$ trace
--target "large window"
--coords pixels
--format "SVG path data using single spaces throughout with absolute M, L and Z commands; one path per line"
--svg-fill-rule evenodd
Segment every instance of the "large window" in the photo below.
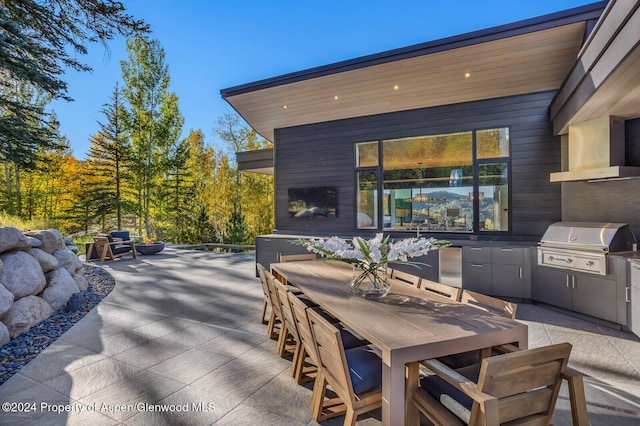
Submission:
M 464 232 L 509 231 L 509 184 L 510 154 L 509 133 L 507 128 L 500 128 L 439 135 L 424 136 L 360 143 L 356 144 L 356 155 L 358 228 L 369 228 L 403 231 Z

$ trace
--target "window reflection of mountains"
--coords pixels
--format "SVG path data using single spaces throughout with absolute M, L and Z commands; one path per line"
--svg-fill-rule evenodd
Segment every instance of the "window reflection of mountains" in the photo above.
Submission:
M 428 197 L 428 200 L 423 202 L 415 201 L 411 203 L 415 206 L 420 205 L 431 206 L 435 205 L 440 206 L 447 205 L 451 203 L 457 203 L 455 204 L 466 203 L 471 204 L 472 200 L 467 193 L 467 195 L 446 191 L 431 191 L 433 192 L 423 193 L 423 196 Z M 480 200 L 480 204 L 481 208 L 487 205 L 493 205 L 493 198 L 485 196 L 484 198 Z

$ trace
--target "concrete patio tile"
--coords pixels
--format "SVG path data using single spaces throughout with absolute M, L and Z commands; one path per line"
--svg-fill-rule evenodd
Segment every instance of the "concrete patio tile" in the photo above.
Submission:
M 190 349 L 188 346 L 158 338 L 147 341 L 128 350 L 115 354 L 113 358 L 141 368 L 147 368 L 171 358 Z
M 568 332 L 556 329 L 549 332 L 553 343 L 567 342 L 572 343 L 573 347 L 568 365 L 585 374 L 596 377 L 605 382 L 610 380 L 630 384 L 640 382 L 640 375 L 618 350 L 608 343 L 606 338 L 601 336 L 584 333 L 576 333 L 572 331 Z
M 208 391 L 217 397 L 224 397 L 241 402 L 245 400 L 260 388 L 276 377 L 285 370 L 289 370 L 290 364 L 283 360 L 278 360 L 279 357 L 274 353 L 275 363 L 272 359 L 263 364 L 252 355 L 240 356 L 227 363 L 196 381 L 191 385 Z M 260 350 L 253 352 L 257 356 Z
M 140 326 L 163 319 L 165 316 L 157 313 L 135 310 L 128 306 L 121 306 L 104 301 L 95 308 L 101 319 L 104 323 L 123 328 L 130 329 L 132 325 Z
M 116 334 L 105 337 L 95 336 L 88 337 L 86 340 L 75 340 L 79 346 L 85 347 L 91 350 L 102 354 L 108 357 L 110 357 L 153 340 L 152 338 L 146 335 L 140 334 L 130 330 L 124 330 Z
M 195 347 L 230 332 L 228 329 L 214 326 L 206 323 L 198 323 L 184 320 L 187 322 L 191 323 L 191 325 L 177 332 L 163 336 L 163 339 L 191 347 Z
M 224 355 L 235 357 L 247 352 L 269 340 L 266 334 L 258 334 L 232 330 L 230 332 L 210 340 L 198 346 L 201 350 L 215 352 Z
M 102 389 L 80 400 L 82 404 L 96 406 L 100 413 L 121 421 L 145 411 L 148 404 L 156 404 L 162 399 L 184 387 L 184 384 L 155 373 L 148 371 L 143 371 Z
M 156 373 L 181 382 L 186 384 L 190 384 L 232 360 L 232 357 L 210 352 L 203 351 L 198 348 L 193 348 L 174 357 L 153 366 L 148 370 Z
M 67 345 L 59 345 L 55 344 L 48 347 L 38 355 L 39 363 L 29 363 L 20 370 L 20 374 L 30 378 L 41 383 L 49 379 L 105 359 L 105 356 L 81 347 L 70 347 Z
M 3 403 L 17 403 L 8 411 L 4 409 L 0 411 L 0 424 L 5 425 L 62 424 L 64 424 L 68 414 L 55 411 L 54 406 L 67 406 L 70 402 L 70 398 L 67 396 L 18 374 L 11 378 L 11 381 L 11 391 L 7 392 L 0 388 L 0 401 Z M 4 386 L 8 391 L 10 388 Z M 17 404 L 21 404 L 19 408 Z M 26 408 L 23 404 L 27 404 Z
M 186 425 L 195 426 L 212 424 L 224 416 L 236 407 L 238 403 L 232 400 L 213 395 L 204 390 L 190 386 L 188 386 L 159 401 L 158 405 L 163 405 L 168 407 L 175 406 L 176 408 L 173 412 L 169 411 L 150 411 L 140 413 L 125 421 L 126 426 L 163 426 Z M 262 422 L 253 421 L 254 424 Z
M 139 367 L 109 358 L 102 360 L 63 374 L 43 382 L 43 385 L 60 393 L 69 396 L 74 399 L 79 400 L 89 395 L 136 374 L 142 370 Z
M 255 424 L 259 420 L 259 424 L 262 426 L 299 426 L 307 424 L 305 422 L 293 421 L 291 419 L 274 414 L 270 412 L 257 409 L 243 404 L 241 404 L 214 424 L 217 426 L 229 426 L 248 425 Z
M 246 400 L 242 403 L 257 409 L 270 412 L 279 416 L 288 418 L 293 422 L 300 422 L 307 423 L 313 420 L 309 406 L 311 400 L 312 388 L 298 385 L 292 377 L 289 368 L 264 386 L 258 390 Z M 286 400 L 286 404 L 282 403 Z
M 132 331 L 154 338 L 165 336 L 182 330 L 193 325 L 193 323 L 174 316 L 168 316 L 157 321 L 140 326 L 132 329 Z

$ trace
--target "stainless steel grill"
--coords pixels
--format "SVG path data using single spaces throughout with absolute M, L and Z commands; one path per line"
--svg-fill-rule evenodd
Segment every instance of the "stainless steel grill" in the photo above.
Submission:
M 563 222 L 562 222 L 558 222 L 549 226 L 539 243 L 538 252 L 538 264 L 551 267 L 604 275 L 607 275 L 607 253 L 614 252 L 636 250 L 637 246 L 636 238 L 631 231 L 628 224 L 618 223 Z

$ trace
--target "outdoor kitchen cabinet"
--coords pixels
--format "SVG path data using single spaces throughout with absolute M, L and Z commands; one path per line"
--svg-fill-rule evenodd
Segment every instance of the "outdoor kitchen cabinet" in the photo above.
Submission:
M 530 273 L 528 263 L 524 261 L 529 259 L 527 248 L 519 247 L 492 247 L 492 283 L 491 294 L 498 297 L 515 298 L 519 299 L 530 298 L 530 294 L 525 294 L 525 283 Z
M 465 246 L 463 250 L 463 288 L 493 296 L 519 299 L 530 298 L 529 292 L 525 291 L 526 285 L 529 281 L 530 267 L 529 254 L 528 248 L 520 247 L 487 247 Z
M 491 261 L 491 247 L 464 246 L 462 249 L 462 288 L 488 295 L 491 295 L 492 274 Z
M 618 323 L 617 294 L 617 283 L 615 277 L 581 273 L 542 266 L 537 266 L 534 271 L 533 282 L 533 296 L 534 300 L 606 320 Z
M 625 298 L 628 305 L 628 326 L 631 331 L 637 335 L 640 335 L 640 262 L 636 260 L 630 261 L 630 285 L 625 289 L 627 293 Z

